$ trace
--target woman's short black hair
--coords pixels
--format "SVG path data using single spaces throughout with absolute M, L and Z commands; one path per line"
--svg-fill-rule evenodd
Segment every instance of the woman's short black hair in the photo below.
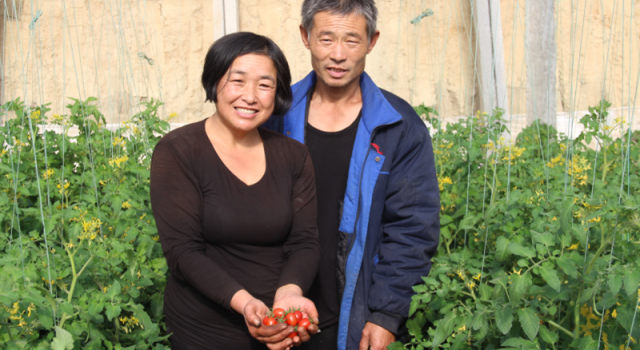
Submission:
M 288 63 L 281 49 L 270 39 L 264 36 L 248 32 L 236 32 L 222 37 L 215 41 L 208 51 L 206 56 L 201 80 L 206 93 L 206 101 L 217 102 L 217 87 L 235 59 L 240 56 L 248 54 L 261 54 L 270 58 L 275 66 L 277 73 L 277 81 L 275 103 L 273 114 L 278 115 L 282 115 L 287 112 L 291 104 L 292 98 L 292 94 L 290 86 L 291 82 L 291 75 Z

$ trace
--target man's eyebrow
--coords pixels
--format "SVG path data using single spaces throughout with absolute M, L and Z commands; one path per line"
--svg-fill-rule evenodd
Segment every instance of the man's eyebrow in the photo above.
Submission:
M 357 32 L 348 32 L 347 31 L 346 36 L 350 37 L 354 37 L 359 39 L 363 37 Z M 336 34 L 332 31 L 322 31 L 318 33 L 319 36 L 328 35 L 334 35 Z
M 320 36 L 325 35 L 332 35 L 335 33 L 331 31 L 321 31 L 317 34 Z

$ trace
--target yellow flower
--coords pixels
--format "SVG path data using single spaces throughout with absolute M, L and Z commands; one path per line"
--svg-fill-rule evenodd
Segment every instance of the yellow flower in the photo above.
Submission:
M 70 183 L 65 180 L 63 184 L 57 184 L 56 187 L 59 191 L 59 193 L 63 194 L 64 192 L 66 195 L 67 190 L 70 186 Z
M 466 286 L 471 290 L 473 290 L 476 285 L 475 282 L 471 281 L 467 283 Z
M 552 217 L 551 221 L 557 221 L 558 220 L 556 216 Z
M 115 137 L 113 142 L 112 143 L 113 146 L 119 146 L 124 147 L 126 144 L 126 142 L 124 138 L 122 137 Z
M 476 280 L 480 280 L 481 276 L 481 275 L 480 271 L 479 273 L 473 276 L 472 278 Z
M 100 219 L 94 217 L 90 219 L 92 220 L 87 221 L 83 219 L 82 222 L 83 232 L 86 233 L 92 233 L 100 229 L 102 223 Z
M 175 118 L 177 117 L 177 113 L 173 112 L 174 113 L 170 113 L 168 117 L 168 121 L 170 121 Z
M 588 223 L 597 223 L 601 221 L 601 217 L 599 216 L 597 217 L 592 218 L 586 221 L 590 222 Z
M 124 209 L 128 209 L 131 208 L 131 203 L 130 205 L 129 201 L 124 201 L 121 206 L 123 210 Z
M 15 315 L 19 310 L 19 302 L 17 301 L 13 303 L 12 307 L 9 311 L 11 315 Z
M 48 179 L 54 174 L 54 170 L 52 169 L 48 169 L 44 171 L 42 175 L 43 179 Z
M 129 156 L 125 155 L 124 156 L 109 160 L 109 165 L 113 167 L 114 166 L 120 168 L 121 164 L 127 161 Z
M 122 327 L 127 334 L 133 330 L 133 328 L 138 327 L 144 329 L 144 327 L 136 317 L 132 315 L 132 316 L 128 317 L 124 316 L 119 317 L 120 322 L 122 326 Z
M 579 247 L 579 243 L 576 243 L 572 245 L 567 249 L 570 250 L 574 250 L 578 248 Z
M 514 274 L 521 275 L 521 273 L 522 269 L 516 270 L 514 266 L 513 271 L 512 273 Z
M 590 209 L 594 209 L 596 210 L 601 208 L 603 206 L 601 205 L 592 205 L 586 202 L 585 202 L 582 204 L 584 208 Z
M 36 309 L 35 305 L 32 303 L 28 306 L 27 311 L 27 316 L 30 317 L 31 317 L 31 315 L 32 311 Z
M 526 149 L 521 147 L 513 146 L 511 147 L 507 147 L 505 150 L 506 154 L 503 158 L 504 161 L 511 161 L 516 159 L 520 157 Z
M 40 119 L 41 114 L 40 110 L 35 110 L 30 114 L 30 118 L 36 123 L 38 123 Z
M 440 179 L 439 183 L 439 187 L 440 191 L 443 191 L 444 189 L 444 185 L 447 184 L 452 184 L 452 181 L 450 177 L 444 177 Z
M 457 270 L 456 273 L 461 280 L 465 280 L 464 271 L 462 270 Z
M 613 318 L 617 318 L 617 309 L 614 309 L 611 315 Z
M 556 166 L 565 164 L 564 163 L 564 156 L 560 154 L 560 155 L 557 156 L 551 159 L 546 165 L 551 168 L 553 168 Z M 563 146 L 562 144 L 561 146 Z
M 17 147 L 24 147 L 29 146 L 29 143 L 27 142 L 22 142 L 22 141 L 14 137 L 13 136 L 14 145 Z

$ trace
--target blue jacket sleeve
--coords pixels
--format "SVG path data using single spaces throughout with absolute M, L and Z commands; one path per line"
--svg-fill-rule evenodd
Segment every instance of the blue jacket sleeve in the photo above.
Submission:
M 413 293 L 412 286 L 421 282 L 421 277 L 429 274 L 431 259 L 437 249 L 439 237 L 439 219 L 440 201 L 431 139 L 427 127 L 411 109 L 413 113 L 405 123 L 391 166 L 382 216 L 382 237 L 378 251 L 379 259 L 372 276 L 372 285 L 369 290 L 368 305 L 372 312 L 368 320 L 385 328 L 396 334 L 407 317 Z

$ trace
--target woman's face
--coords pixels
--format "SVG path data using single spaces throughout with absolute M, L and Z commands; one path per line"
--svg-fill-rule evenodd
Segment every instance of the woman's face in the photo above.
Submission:
M 274 109 L 277 79 L 277 71 L 271 59 L 267 55 L 253 54 L 245 54 L 235 59 L 217 86 L 217 95 L 216 112 L 221 122 L 233 132 L 248 132 L 258 127 L 270 117 Z

